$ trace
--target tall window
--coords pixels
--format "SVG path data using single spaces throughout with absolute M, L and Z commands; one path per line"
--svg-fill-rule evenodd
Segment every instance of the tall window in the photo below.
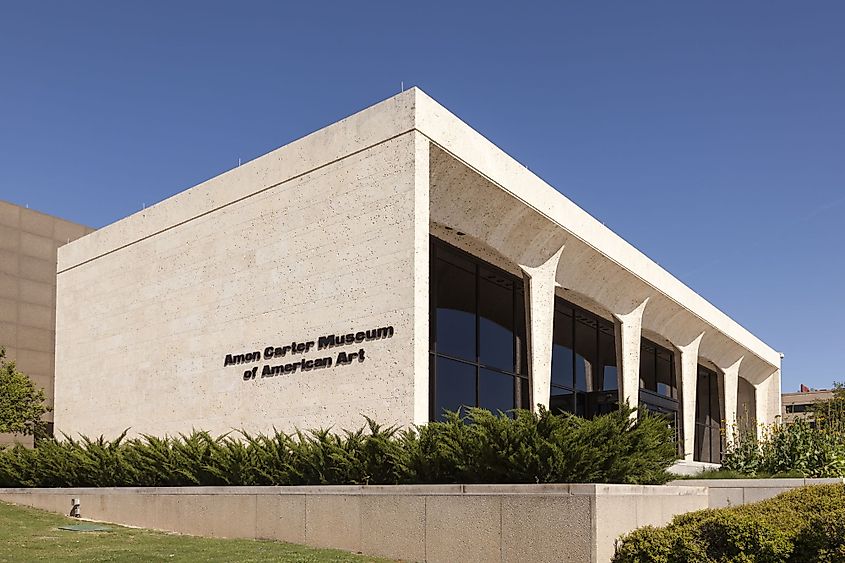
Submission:
M 455 411 L 462 407 L 476 406 L 496 411 L 508 411 L 515 408 L 530 408 L 525 333 L 524 293 L 521 280 L 499 269 L 436 239 L 431 240 L 431 335 L 430 342 L 431 420 L 441 420 L 445 410 Z
M 550 410 L 569 412 L 585 417 L 590 417 L 615 410 L 618 403 L 615 336 L 613 324 L 560 298 L 555 298 L 554 335 Z
M 721 410 L 718 386 L 718 377 L 715 372 L 699 365 L 697 378 L 696 395 L 695 437 L 694 448 L 694 460 L 704 462 L 721 463 L 722 443 L 721 428 Z
M 644 338 L 641 340 L 640 361 L 640 379 L 639 402 L 652 413 L 664 415 L 675 432 L 675 437 L 679 444 L 678 403 L 678 397 L 674 356 L 672 351 Z

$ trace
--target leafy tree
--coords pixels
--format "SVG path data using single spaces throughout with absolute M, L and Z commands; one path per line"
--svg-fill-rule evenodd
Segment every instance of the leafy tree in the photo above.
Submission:
M 830 399 L 818 401 L 812 407 L 813 416 L 817 425 L 838 432 L 845 433 L 845 384 L 839 383 L 834 383 L 834 396 Z
M 26 435 L 37 435 L 46 427 L 41 417 L 50 410 L 46 405 L 44 392 L 35 385 L 30 378 L 16 369 L 15 361 L 7 361 L 5 348 L 0 347 L 0 433 L 16 433 Z

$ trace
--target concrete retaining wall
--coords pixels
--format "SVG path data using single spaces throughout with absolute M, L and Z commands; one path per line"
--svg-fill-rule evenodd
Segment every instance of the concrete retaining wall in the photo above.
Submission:
M 705 487 L 681 486 L 574 485 L 452 485 L 400 486 L 254 487 L 130 488 L 81 489 L 0 489 L 0 500 L 68 514 L 72 498 L 80 498 L 82 517 L 142 527 L 210 537 L 271 539 L 319 547 L 331 547 L 394 559 L 437 562 L 470 561 L 539 561 L 604 563 L 611 559 L 616 538 L 640 526 L 665 524 L 676 514 L 706 508 L 708 501 Z
M 720 508 L 757 502 L 771 498 L 779 494 L 802 486 L 826 484 L 845 483 L 845 479 L 839 478 L 815 479 L 795 478 L 797 479 L 716 479 L 680 480 L 669 483 L 673 486 L 707 487 L 710 508 Z

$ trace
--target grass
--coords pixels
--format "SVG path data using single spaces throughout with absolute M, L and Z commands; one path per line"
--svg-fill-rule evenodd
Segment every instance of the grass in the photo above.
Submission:
M 140 562 L 160 561 L 175 562 L 333 562 L 370 562 L 385 561 L 335 550 L 317 549 L 279 542 L 268 541 L 200 538 L 124 527 L 108 524 L 111 530 L 106 532 L 77 532 L 58 530 L 59 525 L 80 524 L 78 520 L 35 509 L 0 503 L 0 562 L 33 561 Z

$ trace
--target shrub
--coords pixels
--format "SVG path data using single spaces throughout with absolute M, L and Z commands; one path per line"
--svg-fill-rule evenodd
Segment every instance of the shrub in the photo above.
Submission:
M 510 416 L 472 408 L 464 416 L 450 412 L 444 421 L 406 430 L 381 426 L 369 419 L 363 429 L 335 433 L 325 430 L 264 435 L 243 432 L 214 437 L 204 431 L 164 438 L 145 436 L 127 439 L 125 434 L 111 440 L 84 438 L 40 441 L 34 450 L 17 446 L 0 451 L 0 487 L 256 485 L 385 484 L 424 483 L 536 483 L 540 482 L 659 483 L 669 479 L 665 470 L 676 459 L 672 432 L 663 419 L 641 411 L 639 418 L 631 418 L 632 410 L 624 406 L 618 411 L 589 420 L 547 412 L 516 411 Z
M 695 561 L 703 563 L 737 562 L 746 563 L 806 563 L 824 561 L 845 561 L 845 485 L 837 484 L 799 488 L 759 503 L 715 510 L 710 509 L 677 516 L 668 526 L 662 528 L 646 527 L 636 530 L 622 538 L 613 561 L 617 563 L 679 563 L 683 561 Z
M 733 445 L 726 450 L 722 468 L 753 476 L 759 474 L 778 474 L 789 473 L 809 477 L 845 477 L 845 434 L 839 425 L 827 424 L 813 427 L 805 420 L 800 419 L 790 424 L 775 424 L 763 428 L 762 438 L 758 440 L 754 431 L 735 431 Z

